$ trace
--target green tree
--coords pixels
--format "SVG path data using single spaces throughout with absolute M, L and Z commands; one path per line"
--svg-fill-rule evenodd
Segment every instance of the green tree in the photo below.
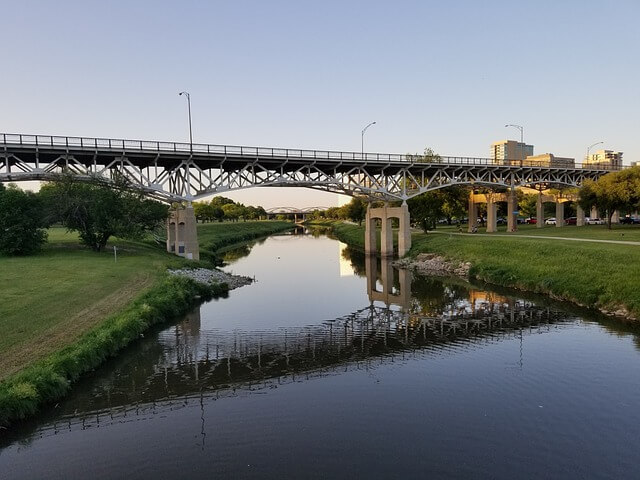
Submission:
M 348 219 L 361 225 L 366 215 L 367 206 L 367 202 L 362 199 L 357 197 L 353 197 L 349 203 L 344 206 L 344 214 Z
M 154 229 L 167 218 L 169 207 L 154 200 L 145 199 L 142 192 L 131 190 L 130 185 L 124 179 L 117 179 L 114 184 L 106 184 L 102 182 L 86 183 L 80 182 L 69 176 L 58 182 L 43 185 L 40 192 L 47 209 L 49 221 L 59 221 L 69 230 L 78 232 L 82 243 L 99 252 L 103 249 L 111 236 L 130 239 L 138 239 Z
M 442 207 L 443 204 L 442 197 L 435 192 L 426 192 L 410 199 L 407 202 L 409 208 L 410 216 L 415 223 L 419 224 L 425 233 L 436 226 L 438 219 L 443 216 Z
M 232 203 L 222 204 L 222 209 L 224 213 L 224 218 L 233 221 L 237 221 L 244 213 L 244 207 L 238 204 Z
M 37 252 L 46 241 L 47 237 L 45 217 L 42 207 L 42 201 L 38 196 L 30 192 L 25 192 L 14 186 L 6 188 L 0 183 L 0 253 L 11 255 L 26 255 Z
M 578 203 L 583 209 L 588 210 L 594 206 L 606 212 L 607 224 L 609 229 L 611 229 L 611 220 L 613 213 L 617 210 L 627 210 L 638 209 L 640 206 L 640 166 L 610 173 L 601 177 L 596 181 L 586 180 L 579 191 L 579 198 Z

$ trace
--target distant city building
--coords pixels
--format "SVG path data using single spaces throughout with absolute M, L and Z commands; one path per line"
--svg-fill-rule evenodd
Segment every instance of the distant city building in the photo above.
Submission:
M 638 161 L 634 161 L 636 162 L 631 162 L 631 166 L 633 166 L 631 167 L 640 166 L 640 162 Z
M 617 152 L 610 150 L 601 150 L 589 155 L 586 159 L 584 163 L 585 165 L 600 166 L 614 168 L 622 168 L 622 160 L 623 152 Z
M 575 159 L 566 157 L 558 157 L 550 153 L 547 153 L 534 156 L 529 156 L 526 158 L 526 162 L 531 162 L 531 165 L 536 165 L 548 167 L 571 168 L 575 167 Z
M 525 160 L 528 156 L 532 156 L 534 149 L 533 145 L 527 145 L 527 144 L 511 140 L 501 140 L 503 141 L 494 142 L 491 146 L 491 157 L 496 163 L 511 160 Z

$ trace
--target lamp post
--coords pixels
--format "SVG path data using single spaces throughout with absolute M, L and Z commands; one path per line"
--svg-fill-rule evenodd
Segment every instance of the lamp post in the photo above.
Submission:
M 188 103 L 188 109 L 189 129 L 190 147 L 190 151 L 192 154 L 193 146 L 192 128 L 191 109 L 190 95 L 187 91 L 183 91 L 179 93 L 179 96 L 185 95 L 187 99 Z
M 512 127 L 517 128 L 520 132 L 520 143 L 521 153 L 523 158 L 520 160 L 524 160 L 526 156 L 525 153 L 525 148 L 523 138 L 523 126 L 518 125 L 514 124 L 508 124 L 504 126 L 507 127 Z
M 365 126 L 361 133 L 361 155 L 364 160 L 364 135 L 367 129 L 373 125 L 377 124 L 376 123 L 376 121 L 374 121 Z
M 602 141 L 598 142 L 597 142 L 587 147 L 586 160 L 587 164 L 589 161 L 589 156 L 591 148 L 597 145 L 605 143 Z

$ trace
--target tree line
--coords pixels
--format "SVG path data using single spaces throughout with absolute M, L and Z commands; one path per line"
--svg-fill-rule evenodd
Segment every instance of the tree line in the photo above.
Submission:
M 267 213 L 262 206 L 246 206 L 242 204 L 225 197 L 218 196 L 207 202 L 193 202 L 194 213 L 198 221 L 205 222 L 212 222 L 216 221 L 221 222 L 225 220 L 232 221 L 238 221 L 239 219 L 248 220 L 253 220 L 266 218 Z

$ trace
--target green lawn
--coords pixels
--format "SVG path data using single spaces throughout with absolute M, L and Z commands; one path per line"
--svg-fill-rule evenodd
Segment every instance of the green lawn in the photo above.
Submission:
M 182 264 L 185 260 L 166 254 L 162 249 L 139 243 L 114 240 L 105 252 L 97 253 L 80 246 L 76 234 L 68 233 L 63 228 L 51 228 L 49 232 L 49 242 L 40 254 L 23 257 L 0 257 L 1 282 L 0 325 L 0 379 L 25 365 L 69 343 L 100 321 L 121 308 L 159 277 L 169 264 Z M 115 243 L 118 247 L 118 258 L 115 262 L 112 247 Z
M 591 225 L 580 227 L 572 226 L 558 227 L 551 225 L 546 226 L 542 228 L 537 228 L 536 225 L 518 225 L 518 231 L 508 235 L 526 235 L 568 237 L 594 239 L 603 240 L 640 241 L 640 225 L 613 225 L 610 231 L 606 225 Z M 437 226 L 436 232 L 458 232 L 458 226 Z M 499 226 L 497 234 L 506 234 L 506 226 Z M 480 227 L 477 233 L 485 233 L 485 228 Z M 463 230 L 466 234 L 466 225 Z
M 293 228 L 294 223 L 285 221 L 252 221 L 244 222 L 240 221 L 238 222 L 218 222 L 198 224 L 198 239 L 201 250 L 210 252 L 214 252 L 219 249 L 232 244 L 268 235 Z
M 48 234 L 48 242 L 39 254 L 25 257 L 0 257 L 0 369 L 0 380 L 55 351 L 72 343 L 84 333 L 98 325 L 107 317 L 121 310 L 161 277 L 167 267 L 185 265 L 191 262 L 166 252 L 163 245 L 156 245 L 149 241 L 135 242 L 112 239 L 103 253 L 96 253 L 80 245 L 77 234 L 68 232 L 62 228 L 50 228 Z M 212 252 L 224 246 L 291 228 L 291 222 L 264 221 L 260 222 L 228 222 L 197 225 L 201 248 Z M 117 246 L 117 261 L 114 260 L 113 245 Z

